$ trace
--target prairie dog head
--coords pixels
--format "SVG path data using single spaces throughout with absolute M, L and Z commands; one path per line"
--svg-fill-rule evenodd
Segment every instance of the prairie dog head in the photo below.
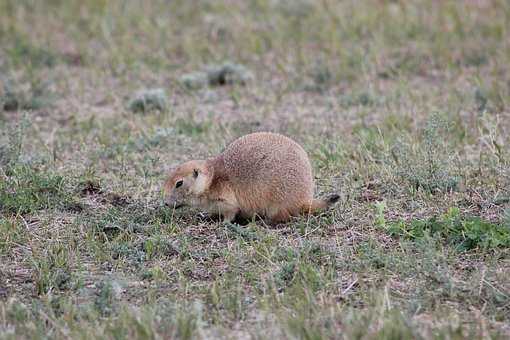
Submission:
M 165 202 L 167 206 L 174 208 L 179 208 L 188 205 L 196 205 L 197 198 L 205 192 L 210 186 L 212 179 L 212 174 L 206 165 L 206 161 L 202 160 L 194 160 L 182 164 L 171 170 L 164 184 Z

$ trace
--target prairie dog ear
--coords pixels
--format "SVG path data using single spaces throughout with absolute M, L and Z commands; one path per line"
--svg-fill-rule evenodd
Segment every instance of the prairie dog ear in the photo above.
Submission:
M 191 185 L 190 190 L 196 195 L 200 195 L 204 193 L 209 187 L 211 183 L 211 174 L 209 174 L 209 172 L 204 169 L 194 169 L 193 172 L 194 183 Z

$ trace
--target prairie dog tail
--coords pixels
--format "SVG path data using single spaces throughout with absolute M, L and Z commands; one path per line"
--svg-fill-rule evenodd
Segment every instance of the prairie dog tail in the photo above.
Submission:
M 317 213 L 330 207 L 336 203 L 340 198 L 340 196 L 336 194 L 331 195 L 325 199 L 313 199 L 311 203 L 304 206 L 303 205 L 302 212 L 304 214 L 312 214 Z

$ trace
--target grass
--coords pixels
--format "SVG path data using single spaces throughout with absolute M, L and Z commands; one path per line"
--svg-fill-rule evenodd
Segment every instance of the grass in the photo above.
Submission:
M 153 110 L 165 111 L 167 107 L 167 102 L 166 96 L 163 89 L 153 89 L 149 90 L 140 91 L 135 94 L 128 104 L 129 109 L 134 112 L 143 112 Z
M 408 223 L 402 220 L 397 222 L 386 225 L 383 217 L 379 216 L 377 221 L 390 235 L 399 237 L 408 238 L 415 240 L 435 236 L 444 239 L 458 250 L 463 251 L 479 248 L 486 250 L 510 246 L 510 227 L 507 223 L 495 224 L 484 220 L 479 217 L 469 217 L 460 216 L 459 208 L 450 208 L 447 213 L 439 217 L 433 216 L 426 220 L 413 220 Z M 382 213 L 381 208 L 378 206 L 378 215 Z
M 9 168 L 6 175 L 7 179 L 0 184 L 0 208 L 3 212 L 16 214 L 17 213 L 24 214 L 45 209 L 50 209 L 58 205 L 66 204 L 67 199 L 64 192 L 65 180 L 63 176 L 45 172 L 25 166 Z
M 229 62 L 225 62 L 220 65 L 210 65 L 205 71 L 195 72 L 183 75 L 179 80 L 182 85 L 189 90 L 201 88 L 207 86 L 220 86 L 236 84 L 245 85 L 253 79 L 253 74 L 242 65 L 236 64 Z
M 336 1 L 126 1 L 7 1 L 0 2 L 0 338 L 304 338 L 420 339 L 503 338 L 510 336 L 510 184 L 509 121 L 510 7 L 506 1 L 374 2 Z M 284 133 L 301 143 L 310 156 L 316 178 L 318 197 L 337 192 L 342 198 L 335 208 L 319 217 L 299 218 L 274 229 L 255 219 L 242 227 L 206 220 L 191 210 L 171 211 L 162 204 L 161 185 L 168 167 L 184 161 L 216 154 L 239 135 L 262 130 Z

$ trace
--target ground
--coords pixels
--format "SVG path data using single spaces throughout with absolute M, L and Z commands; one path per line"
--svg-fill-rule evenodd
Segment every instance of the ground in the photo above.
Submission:
M 302 338 L 309 339 L 506 338 L 510 336 L 510 28 L 510 4 L 506 1 L 336 1 L 332 0 L 174 1 L 28 1 L 2 0 L 0 10 L 0 338 Z M 292 137 L 308 151 L 316 175 L 317 197 L 338 193 L 341 201 L 331 210 L 318 216 L 297 218 L 280 226 L 268 226 L 258 219 L 239 227 L 205 219 L 192 209 L 173 211 L 163 205 L 161 187 L 167 170 L 182 161 L 214 155 L 238 136 L 255 131 L 275 131 Z

